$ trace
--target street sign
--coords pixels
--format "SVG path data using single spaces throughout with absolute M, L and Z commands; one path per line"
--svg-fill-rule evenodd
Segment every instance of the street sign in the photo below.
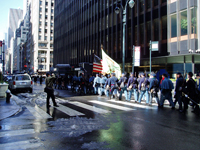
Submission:
M 159 47 L 159 42 L 157 41 L 152 41 L 152 51 L 158 51 Z
M 134 66 L 140 66 L 140 46 L 135 46 L 135 59 Z

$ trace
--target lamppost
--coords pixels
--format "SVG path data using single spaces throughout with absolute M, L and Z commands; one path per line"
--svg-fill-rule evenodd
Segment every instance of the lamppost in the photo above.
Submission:
M 2 74 L 4 74 L 5 70 L 5 41 L 3 39 L 2 44 Z
M 123 73 L 125 70 L 125 33 L 126 19 L 126 8 L 129 3 L 129 7 L 132 8 L 133 8 L 135 4 L 134 0 L 127 0 L 124 8 L 123 5 L 120 3 L 118 3 L 116 8 L 115 9 L 115 13 L 118 14 L 119 14 L 120 10 L 119 6 L 120 7 L 121 7 L 123 11 L 123 21 L 122 19 L 123 23 L 123 44 L 122 49 L 123 47 L 122 54 L 122 61 Z

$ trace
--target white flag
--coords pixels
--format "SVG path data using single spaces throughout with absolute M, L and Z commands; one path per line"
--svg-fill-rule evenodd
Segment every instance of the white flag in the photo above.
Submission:
M 113 73 L 115 73 L 117 78 L 120 78 L 121 74 L 121 68 L 119 64 L 117 63 L 112 59 L 102 50 L 102 59 L 103 71 L 101 71 L 108 74 Z

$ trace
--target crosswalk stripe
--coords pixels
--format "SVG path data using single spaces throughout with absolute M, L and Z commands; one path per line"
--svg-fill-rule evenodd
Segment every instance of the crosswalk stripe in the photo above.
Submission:
M 43 145 L 42 143 L 35 140 L 29 140 L 25 141 L 21 141 L 8 143 L 2 144 L 0 144 L 0 149 L 10 150 L 17 149 L 26 149 L 35 148 L 39 147 Z
M 130 102 L 118 101 L 112 100 L 108 100 L 108 101 L 116 103 L 121 104 L 132 106 L 142 108 L 155 109 L 157 108 L 150 106 L 145 106 L 140 104 L 136 104 L 135 102 L 135 104 Z
M 10 136 L 8 137 L 13 136 L 17 136 L 22 135 L 31 134 L 35 133 L 34 129 L 25 129 L 21 130 L 17 130 L 7 131 L 0 132 L 0 137 L 5 137 Z
M 89 105 L 79 102 L 68 102 L 68 103 L 81 107 L 86 109 L 89 110 L 99 113 L 109 113 L 112 112 L 104 109 L 98 108 L 94 106 Z
M 127 111 L 136 110 L 134 109 L 125 107 L 112 104 L 111 104 L 104 102 L 93 100 L 89 101 L 89 102 L 101 105 L 113 108 L 125 111 Z
M 86 115 L 82 113 L 72 109 L 66 106 L 64 106 L 60 104 L 57 104 L 60 106 L 55 108 L 65 113 L 70 116 L 73 116 Z
M 37 106 L 33 107 L 29 106 L 26 106 L 26 107 L 33 115 L 36 119 L 48 119 L 53 117 L 51 116 Z

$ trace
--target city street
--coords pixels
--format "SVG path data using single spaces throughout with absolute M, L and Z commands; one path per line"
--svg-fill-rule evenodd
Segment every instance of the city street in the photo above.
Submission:
M 170 150 L 168 149 L 185 150 L 191 149 L 194 150 L 198 150 L 200 146 L 200 129 L 199 127 L 200 117 L 190 112 L 192 110 L 191 106 L 186 114 L 177 112 L 178 104 L 175 110 L 172 110 L 168 103 L 166 104 L 163 109 L 159 109 L 155 103 L 151 106 L 146 106 L 143 100 L 143 104 L 137 104 L 132 100 L 131 102 L 121 101 L 117 101 L 113 99 L 109 100 L 104 96 L 86 95 L 88 96 L 78 96 L 70 91 L 64 90 L 55 90 L 56 101 L 60 107 L 53 107 L 52 102 L 49 111 L 46 108 L 46 93 L 44 93 L 44 85 L 36 84 L 38 85 L 34 85 L 33 93 L 15 93 L 12 97 L 21 108 L 19 113 L 6 119 L 0 120 L 0 149 L 42 149 L 67 149 L 71 150 L 86 149 L 92 150 L 96 149 L 101 150 L 126 150 L 130 149 L 143 150 Z

